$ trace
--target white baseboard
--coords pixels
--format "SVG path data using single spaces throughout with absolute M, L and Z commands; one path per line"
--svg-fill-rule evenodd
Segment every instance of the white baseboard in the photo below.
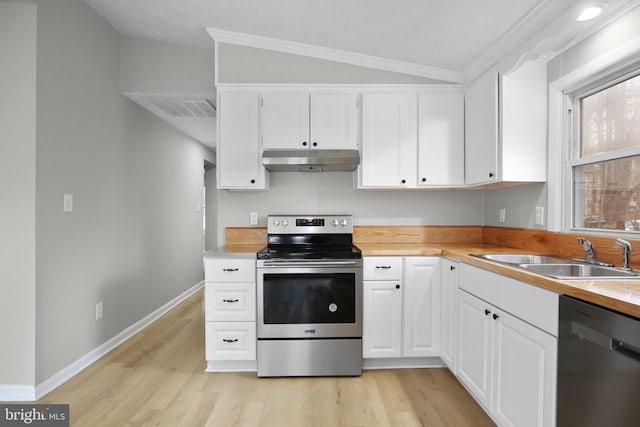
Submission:
M 34 386 L 18 385 L 0 384 L 0 402 L 31 401 L 36 400 L 36 390 Z
M 81 357 L 40 384 L 36 387 L 31 399 L 24 400 L 35 400 L 40 399 L 73 377 L 130 338 L 144 329 L 182 302 L 191 296 L 204 286 L 204 280 L 194 286 L 127 328 L 93 350 Z M 0 387 L 0 401 L 2 399 L 1 386 Z

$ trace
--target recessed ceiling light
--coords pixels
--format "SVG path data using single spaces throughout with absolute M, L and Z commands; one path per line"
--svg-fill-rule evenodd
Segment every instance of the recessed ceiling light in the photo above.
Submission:
M 585 21 L 590 20 L 598 16 L 602 13 L 602 8 L 600 7 L 588 7 L 583 10 L 579 16 L 578 15 L 577 21 Z

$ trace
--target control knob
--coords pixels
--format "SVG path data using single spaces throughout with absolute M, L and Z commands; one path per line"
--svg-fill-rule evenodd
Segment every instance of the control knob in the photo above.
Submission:
M 281 223 L 283 225 L 281 226 L 287 227 L 288 225 L 288 221 L 285 219 L 283 219 Z
M 273 225 L 277 227 L 278 226 L 280 225 L 280 221 L 278 219 L 274 219 L 272 223 L 273 223 Z
M 348 223 L 349 222 L 345 219 L 342 219 L 341 224 L 344 227 L 346 227 Z
M 332 222 L 332 225 L 335 227 L 337 227 L 339 224 L 338 220 L 336 219 L 335 218 Z

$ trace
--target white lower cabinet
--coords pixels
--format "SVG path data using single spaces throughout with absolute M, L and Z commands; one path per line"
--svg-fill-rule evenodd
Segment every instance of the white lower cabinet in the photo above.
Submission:
M 204 298 L 205 320 L 205 358 L 207 362 L 207 371 L 236 371 L 256 369 L 256 286 L 255 275 L 256 267 L 255 254 L 223 254 L 219 256 L 205 256 L 204 262 L 205 272 L 205 294 Z
M 401 332 L 402 320 L 402 297 L 401 280 L 395 281 L 364 281 L 363 304 L 363 358 L 393 358 L 401 356 L 402 346 L 402 336 Z
M 437 273 L 439 258 L 435 257 L 404 257 L 404 273 L 403 336 L 403 357 L 439 357 L 440 313 L 440 288 Z
M 363 328 L 363 358 L 368 359 L 382 358 L 433 357 L 439 356 L 439 281 L 436 273 L 439 257 L 364 257 Z
M 440 357 L 450 370 L 457 375 L 457 369 L 455 363 L 456 357 L 457 317 L 457 301 L 459 264 L 446 258 L 442 258 L 440 264 L 440 350 Z
M 492 283 L 479 280 L 484 273 L 474 276 L 475 268 L 463 265 L 467 271 L 461 274 L 457 311 L 457 377 L 500 426 L 555 426 L 555 396 L 557 349 L 557 337 L 521 319 L 499 307 L 464 290 L 465 282 L 473 282 L 472 287 L 492 288 Z M 555 294 L 529 285 L 535 293 L 542 292 L 541 300 L 548 298 L 552 307 Z M 511 279 L 514 290 L 522 283 Z
M 212 361 L 247 360 L 256 360 L 256 322 L 207 322 L 205 326 L 206 341 L 205 350 L 206 361 Z

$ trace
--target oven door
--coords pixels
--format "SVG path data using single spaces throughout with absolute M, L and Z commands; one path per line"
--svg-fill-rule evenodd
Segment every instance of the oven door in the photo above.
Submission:
M 257 288 L 257 339 L 292 338 L 302 339 L 325 338 L 361 338 L 362 332 L 362 260 L 343 260 L 339 261 L 262 261 L 258 267 Z

